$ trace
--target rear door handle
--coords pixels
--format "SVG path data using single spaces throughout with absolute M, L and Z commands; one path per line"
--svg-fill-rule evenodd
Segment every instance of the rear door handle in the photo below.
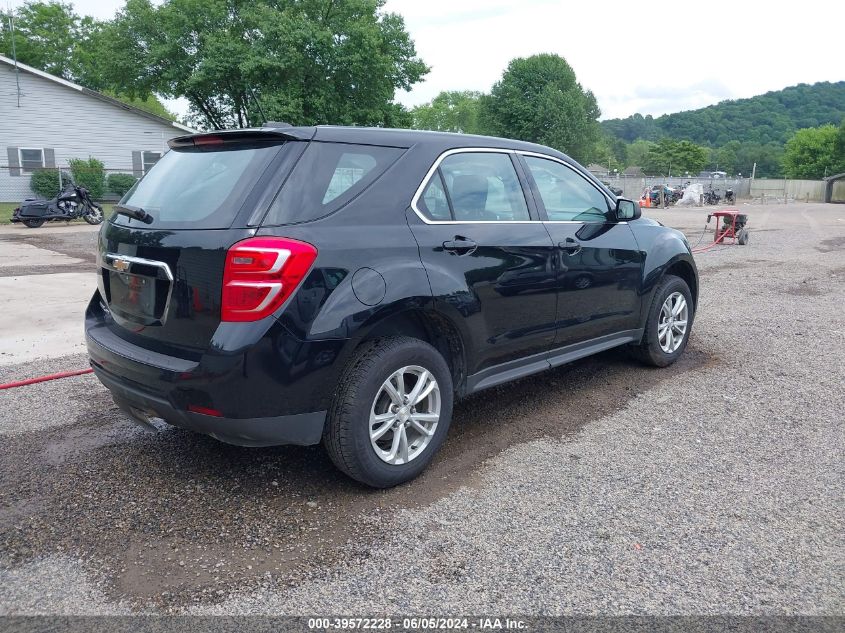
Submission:
M 443 242 L 443 246 L 444 250 L 461 255 L 470 254 L 476 250 L 478 246 L 475 242 L 462 236 L 456 235 L 453 240 Z
M 568 255 L 572 256 L 578 254 L 582 250 L 582 246 L 574 239 L 568 236 L 565 241 L 558 244 L 558 247 L 562 250 Z

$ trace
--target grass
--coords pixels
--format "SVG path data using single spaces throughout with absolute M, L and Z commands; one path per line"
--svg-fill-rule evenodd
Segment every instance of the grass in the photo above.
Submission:
M 9 223 L 13 211 L 20 203 L 4 203 L 0 202 L 0 224 L 5 224 Z
M 20 205 L 20 203 L 12 203 L 0 202 L 0 225 L 9 224 L 14 209 Z M 114 205 L 111 203 L 102 203 L 104 215 L 107 219 L 111 215 L 112 209 Z M 72 221 L 74 222 L 83 222 L 82 218 Z

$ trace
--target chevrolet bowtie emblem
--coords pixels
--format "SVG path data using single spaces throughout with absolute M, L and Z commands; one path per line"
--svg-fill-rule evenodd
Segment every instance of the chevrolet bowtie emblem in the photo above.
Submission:
M 130 267 L 130 262 L 126 260 L 122 259 L 113 259 L 112 264 L 115 269 L 121 272 L 126 272 Z

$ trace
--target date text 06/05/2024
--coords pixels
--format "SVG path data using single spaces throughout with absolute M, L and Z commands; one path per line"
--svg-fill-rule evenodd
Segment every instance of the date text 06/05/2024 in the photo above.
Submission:
M 527 630 L 527 624 L 524 620 L 506 618 L 490 617 L 478 617 L 474 618 L 464 617 L 407 617 L 403 618 L 355 617 L 337 617 L 335 618 L 308 618 L 308 629 L 327 630 L 352 630 L 356 629 L 367 630 L 403 629 L 408 630 L 449 630 L 453 629 L 502 630 Z

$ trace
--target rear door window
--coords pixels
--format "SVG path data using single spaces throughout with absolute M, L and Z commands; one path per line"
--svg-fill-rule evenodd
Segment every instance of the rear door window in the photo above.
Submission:
M 496 152 L 462 152 L 445 157 L 426 186 L 417 203 L 418 208 L 432 220 L 453 220 L 461 222 L 492 222 L 529 221 L 530 217 L 523 190 L 509 154 Z
M 377 179 L 404 153 L 404 149 L 391 147 L 319 142 L 314 141 L 308 146 L 265 217 L 264 226 L 282 225 L 311 221 L 330 215 L 355 198 Z
M 154 218 L 149 226 L 119 214 L 112 216 L 115 223 L 121 225 L 176 229 L 214 229 L 230 227 L 241 208 L 244 200 L 272 160 L 284 147 L 284 143 L 258 143 L 242 144 L 209 145 L 208 147 L 172 148 L 153 165 L 147 174 L 128 191 L 121 201 L 122 204 L 141 208 Z

